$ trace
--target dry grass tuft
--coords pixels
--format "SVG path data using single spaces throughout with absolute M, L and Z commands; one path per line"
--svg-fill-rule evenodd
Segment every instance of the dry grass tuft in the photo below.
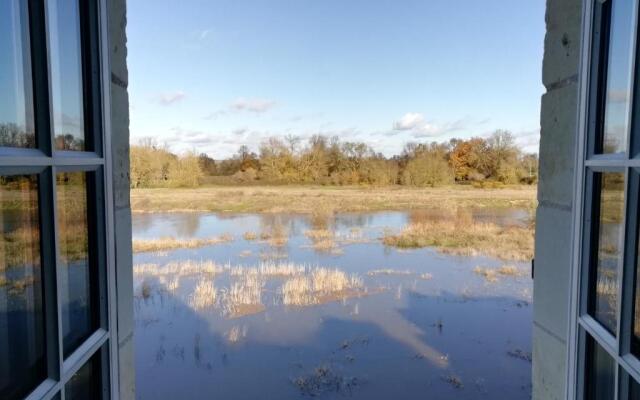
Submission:
M 510 265 L 504 265 L 498 268 L 498 272 L 500 275 L 509 276 L 517 276 L 521 274 L 520 269 L 519 271 L 517 267 Z
M 233 236 L 226 234 L 217 237 L 202 239 L 195 238 L 189 239 L 177 239 L 172 237 L 168 237 L 156 239 L 139 239 L 133 240 L 133 252 L 145 252 L 169 250 L 180 249 L 190 249 L 225 243 L 233 241 Z
M 397 270 L 386 268 L 383 269 L 379 269 L 368 271 L 367 274 L 369 276 L 373 276 L 384 275 L 388 276 L 393 275 L 410 275 L 413 273 L 407 270 Z
M 211 261 L 202 261 L 184 260 L 186 261 L 175 262 L 171 262 L 161 267 L 157 264 L 138 264 L 133 267 L 134 276 L 153 276 L 157 277 L 162 276 L 177 276 L 210 275 L 214 275 L 222 273 L 231 267 L 228 265 L 219 265 Z
M 342 254 L 342 250 L 338 246 L 336 242 L 331 238 L 327 239 L 315 240 L 311 246 L 314 250 L 325 253 L 338 254 Z
M 189 301 L 190 306 L 197 310 L 202 309 L 214 307 L 216 305 L 217 297 L 217 292 L 213 280 L 207 279 L 202 279 L 198 281 L 198 282 L 193 293 L 191 295 Z
M 311 230 L 308 230 L 304 232 L 305 236 L 312 240 L 331 239 L 335 236 L 334 235 L 333 232 L 327 229 L 315 229 Z
M 450 220 L 425 221 L 408 225 L 398 234 L 386 233 L 383 239 L 384 245 L 407 248 L 434 247 L 444 252 L 462 255 L 483 255 L 506 260 L 516 260 L 523 261 L 531 259 L 533 255 L 533 227 L 501 227 L 495 224 L 463 221 L 454 219 Z
M 221 289 L 222 296 L 221 300 L 223 305 L 223 313 L 230 317 L 238 317 L 253 314 L 261 311 L 265 308 L 262 302 L 261 296 L 263 288 L 265 284 L 262 278 L 256 275 L 246 275 L 241 281 L 235 282 L 227 289 Z
M 498 280 L 498 276 L 497 278 L 498 273 L 496 269 L 484 268 L 485 267 L 476 266 L 473 270 L 473 272 L 485 278 L 486 281 L 491 282 L 497 282 Z
M 266 261 L 268 262 L 262 262 L 255 267 L 235 266 L 230 268 L 230 276 L 249 276 L 278 277 L 288 277 L 303 274 L 305 273 L 307 269 L 305 265 L 301 265 L 290 262 L 281 262 L 279 263 Z
M 258 236 L 255 232 L 250 231 L 243 233 L 243 238 L 248 241 L 252 241 L 257 240 Z
M 363 284 L 362 279 L 356 275 L 348 276 L 345 272 L 335 269 L 331 269 L 318 267 L 311 270 L 308 275 L 298 276 L 288 279 L 280 289 L 283 304 L 293 306 L 305 306 L 324 303 L 360 294 Z
M 497 282 L 499 276 L 512 276 L 512 277 L 521 275 L 521 271 L 514 266 L 508 265 L 504 265 L 498 268 L 489 268 L 477 266 L 473 269 L 473 272 L 484 277 L 488 282 Z

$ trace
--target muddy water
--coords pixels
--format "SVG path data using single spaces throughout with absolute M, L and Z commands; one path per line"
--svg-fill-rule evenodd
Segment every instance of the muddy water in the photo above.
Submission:
M 505 262 L 488 258 L 444 255 L 432 249 L 403 251 L 383 246 L 379 240 L 386 230 L 398 230 L 411 221 L 440 216 L 414 212 L 388 212 L 365 214 L 345 214 L 321 219 L 297 215 L 136 214 L 133 223 L 134 238 L 202 238 L 230 234 L 235 240 L 202 248 L 135 254 L 134 264 L 152 263 L 162 270 L 175 261 L 212 261 L 222 267 L 214 276 L 195 273 L 178 276 L 138 273 L 135 277 L 135 350 L 137 398 L 144 399 L 299 399 L 308 397 L 370 399 L 476 399 L 481 398 L 530 399 L 532 287 L 527 264 L 514 263 L 521 275 L 499 277 L 498 282 L 488 282 L 473 272 L 475 266 L 498 268 Z M 245 279 L 251 268 L 266 263 L 277 266 L 288 262 L 309 272 L 319 267 L 336 269 L 357 282 L 356 288 L 310 299 L 306 304 L 288 305 L 283 300 L 283 288 L 290 276 L 263 276 L 258 291 L 260 306 L 240 308 L 230 312 L 224 301 L 234 283 Z M 507 225 L 529 223 L 529 214 L 521 210 L 478 210 L 472 214 L 476 220 Z M 216 304 L 194 305 L 194 292 L 199 281 L 212 282 L 217 295 Z M 335 247 L 318 249 L 304 232 L 320 228 L 332 231 Z M 279 247 L 266 240 L 244 240 L 245 232 L 278 232 L 289 239 Z

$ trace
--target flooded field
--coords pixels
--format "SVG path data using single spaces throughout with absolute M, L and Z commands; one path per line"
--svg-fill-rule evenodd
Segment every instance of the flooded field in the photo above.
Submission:
M 528 263 L 477 256 L 462 256 L 442 253 L 433 248 L 403 249 L 383 245 L 381 238 L 417 220 L 445 219 L 445 215 L 424 211 L 345 214 L 318 216 L 286 214 L 206 214 L 196 213 L 136 214 L 133 221 L 134 255 L 136 388 L 139 399 L 206 398 L 252 399 L 348 398 L 361 399 L 464 399 L 491 398 L 530 399 L 531 363 L 532 284 Z M 517 209 L 471 210 L 472 221 L 488 222 L 502 226 L 525 226 L 531 222 L 529 212 Z

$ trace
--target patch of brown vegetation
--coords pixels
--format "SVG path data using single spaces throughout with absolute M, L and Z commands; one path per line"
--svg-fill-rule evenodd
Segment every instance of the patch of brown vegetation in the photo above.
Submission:
M 521 207 L 534 209 L 536 202 L 536 186 L 511 186 L 499 189 L 478 189 L 467 186 L 454 186 L 431 188 L 416 188 L 399 186 L 377 187 L 347 186 L 312 186 L 288 185 L 286 186 L 217 186 L 188 189 L 132 189 L 131 194 L 131 204 L 133 212 L 177 212 L 192 211 L 215 212 L 262 212 L 267 213 L 284 212 L 314 214 L 319 210 L 327 210 L 332 213 L 341 212 L 419 209 L 429 208 L 450 209 L 461 207 Z
M 200 238 L 180 239 L 172 237 L 167 237 L 155 239 L 137 239 L 133 240 L 133 252 L 145 252 L 180 249 L 190 249 L 231 242 L 234 240 L 233 236 L 225 234 L 218 237 L 208 238 Z
M 386 233 L 382 240 L 385 245 L 401 248 L 411 248 L 434 247 L 443 252 L 461 255 L 482 255 L 507 260 L 525 261 L 533 258 L 534 238 L 533 227 L 519 227 L 513 226 L 503 227 L 490 223 L 480 223 L 467 220 L 463 221 L 453 220 L 427 221 L 410 224 L 397 234 Z

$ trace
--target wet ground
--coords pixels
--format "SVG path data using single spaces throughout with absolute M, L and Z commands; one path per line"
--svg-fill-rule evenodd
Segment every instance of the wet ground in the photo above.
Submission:
M 507 263 L 516 267 L 516 275 L 500 276 L 493 283 L 473 271 L 475 267 L 500 268 L 506 262 L 488 258 L 444 255 L 433 249 L 402 250 L 386 247 L 379 240 L 386 230 L 399 230 L 408 223 L 423 218 L 441 218 L 428 212 L 387 212 L 368 214 L 346 214 L 322 218 L 298 215 L 135 214 L 133 224 L 134 239 L 170 237 L 183 238 L 206 238 L 228 234 L 234 240 L 201 248 L 135 254 L 135 316 L 136 390 L 139 399 L 298 399 L 311 397 L 369 399 L 530 399 L 531 363 L 532 284 L 527 263 Z M 528 223 L 529 214 L 521 210 L 476 210 L 473 218 L 505 225 Z M 330 232 L 330 238 L 310 236 L 309 231 Z M 326 275 L 329 279 L 320 285 L 318 278 Z

